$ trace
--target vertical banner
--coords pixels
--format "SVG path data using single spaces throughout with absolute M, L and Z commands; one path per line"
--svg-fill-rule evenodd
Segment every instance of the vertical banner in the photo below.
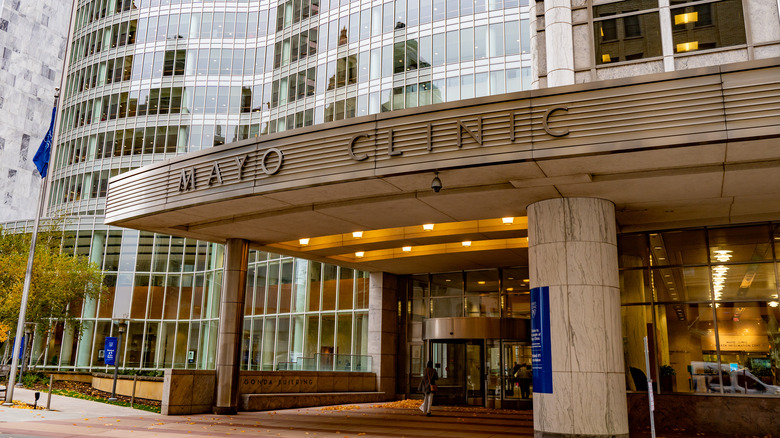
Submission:
M 549 288 L 545 286 L 531 289 L 531 331 L 532 351 L 533 393 L 553 393 L 553 384 L 551 364 L 550 314 L 549 293 Z
M 104 357 L 104 361 L 105 365 L 115 365 L 116 354 L 117 346 L 117 337 L 106 337 L 105 340 Z
M 20 343 L 18 353 L 18 358 L 21 362 L 22 361 L 24 360 L 25 342 L 25 337 L 23 336 Z

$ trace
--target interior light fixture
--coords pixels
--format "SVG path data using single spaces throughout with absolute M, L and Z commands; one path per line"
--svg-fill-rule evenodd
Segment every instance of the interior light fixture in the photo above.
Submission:
M 732 256 L 732 251 L 730 250 L 715 250 L 714 252 L 715 256 L 714 257 L 717 261 L 722 262 L 728 262 Z
M 529 283 L 530 281 L 530 279 L 524 279 L 523 282 L 525 283 Z
M 692 41 L 694 42 L 689 42 L 677 44 L 676 47 L 678 53 L 683 52 L 698 50 L 698 41 Z
M 428 223 L 430 224 L 423 224 L 423 226 L 422 226 L 425 231 L 432 231 L 434 228 L 434 224 Z
M 780 304 L 778 301 L 772 301 L 768 303 L 769 306 L 775 308 L 773 307 L 778 307 Z
M 487 283 L 484 281 L 478 281 L 479 286 L 480 285 L 483 285 Z
M 364 257 L 365 253 L 364 251 L 359 251 L 355 253 L 355 256 L 359 258 L 360 258 Z
M 679 25 L 684 24 L 698 22 L 698 12 L 690 12 L 686 13 L 675 15 L 674 19 L 675 21 L 675 25 Z
M 300 238 L 299 241 L 300 245 L 305 246 L 309 244 L 310 240 L 310 238 Z
M 505 225 L 509 225 L 513 224 L 514 220 L 514 217 L 503 217 L 502 219 L 502 223 Z
M 608 54 L 602 54 L 602 61 L 603 63 L 607 63 L 611 62 L 611 56 Z
M 470 247 L 472 243 L 471 241 L 463 241 L 462 244 L 463 247 Z
M 356 231 L 352 233 L 353 238 L 361 238 L 363 235 L 363 231 Z
M 412 248 L 411 246 L 406 246 L 402 247 L 403 252 L 411 252 Z

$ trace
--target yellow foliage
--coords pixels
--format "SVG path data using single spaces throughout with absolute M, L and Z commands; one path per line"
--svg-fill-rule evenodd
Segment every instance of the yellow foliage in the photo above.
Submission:
M 5 342 L 8 338 L 8 334 L 10 330 L 10 327 L 6 324 L 4 322 L 0 321 L 0 343 Z

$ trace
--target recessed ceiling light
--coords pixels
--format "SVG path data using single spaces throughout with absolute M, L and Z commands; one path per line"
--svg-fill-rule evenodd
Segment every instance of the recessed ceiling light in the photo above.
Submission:
M 525 283 L 529 283 L 530 281 L 530 279 L 524 279 L 523 282 Z
M 361 238 L 363 235 L 363 231 L 356 231 L 352 233 L 353 238 Z
M 484 281 L 478 281 L 479 286 L 480 285 L 483 285 L 487 283 Z
M 508 225 L 509 225 L 513 224 L 514 218 L 515 217 L 503 217 L 502 220 L 503 224 Z
M 355 256 L 359 258 L 364 257 L 364 251 L 359 251 L 355 253 Z
M 299 241 L 300 245 L 305 246 L 309 244 L 310 240 L 310 238 L 300 238 Z
M 462 244 L 463 247 L 470 247 L 472 243 L 471 241 L 463 241 Z
M 401 249 L 405 252 L 411 252 L 412 248 L 411 246 L 406 246 Z
M 434 224 L 423 224 L 423 229 L 426 231 L 432 231 L 434 228 Z

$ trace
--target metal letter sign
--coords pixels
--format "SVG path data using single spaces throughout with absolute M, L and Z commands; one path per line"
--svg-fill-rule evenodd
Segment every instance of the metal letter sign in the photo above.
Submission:
M 104 361 L 105 365 L 114 365 L 116 356 L 117 344 L 117 337 L 105 337 L 105 346 Z
M 553 385 L 551 363 L 550 315 L 549 294 L 549 288 L 545 286 L 531 289 L 531 330 L 532 352 L 533 392 L 538 393 L 553 393 Z

